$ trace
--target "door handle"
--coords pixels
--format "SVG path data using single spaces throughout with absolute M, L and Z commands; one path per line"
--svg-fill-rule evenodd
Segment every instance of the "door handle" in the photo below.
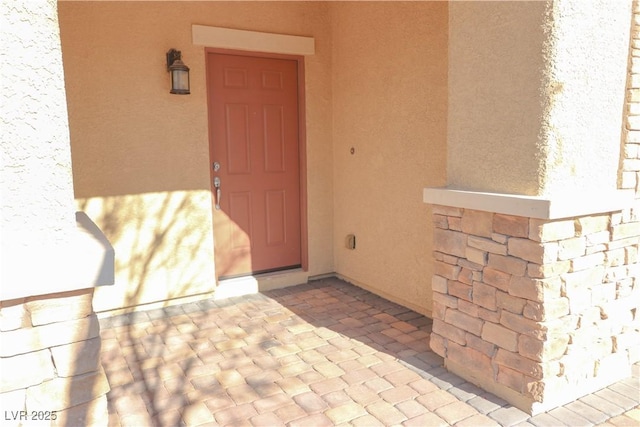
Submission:
M 214 186 L 216 189 L 216 193 L 215 208 L 216 210 L 220 210 L 221 190 L 221 182 L 220 178 L 216 176 L 215 178 L 214 176 Z

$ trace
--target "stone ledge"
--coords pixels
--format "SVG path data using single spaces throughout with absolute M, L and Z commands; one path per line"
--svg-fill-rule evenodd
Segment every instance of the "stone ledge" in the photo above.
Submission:
M 26 236 L 22 246 L 17 245 L 9 251 L 4 246 L 0 268 L 0 283 L 4 283 L 0 290 L 0 301 L 13 300 L 30 296 L 51 294 L 114 284 L 115 253 L 113 247 L 99 229 L 84 212 L 76 212 L 76 230 L 66 241 L 55 244 L 43 244 L 39 246 L 27 243 L 33 241 L 32 236 Z
M 631 190 L 614 190 L 606 192 L 591 192 L 585 191 L 585 195 L 567 195 L 548 197 L 472 191 L 454 189 L 443 187 L 439 188 L 424 188 L 423 193 L 423 199 L 425 203 L 518 216 L 549 220 L 583 216 L 626 209 L 633 206 L 635 199 L 635 193 Z

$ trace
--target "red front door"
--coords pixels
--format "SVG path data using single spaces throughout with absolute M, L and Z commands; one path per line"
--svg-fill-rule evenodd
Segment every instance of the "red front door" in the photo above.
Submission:
M 266 58 L 207 52 L 207 71 L 209 110 L 211 177 L 214 202 L 213 217 L 216 270 L 219 278 L 297 267 L 301 266 L 301 239 L 297 64 L 296 60 Z

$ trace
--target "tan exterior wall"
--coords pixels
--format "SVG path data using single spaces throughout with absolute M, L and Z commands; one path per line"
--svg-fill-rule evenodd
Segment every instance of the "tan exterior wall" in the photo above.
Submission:
M 545 161 L 542 166 L 542 195 L 571 194 L 585 191 L 610 191 L 616 188 L 622 127 L 620 123 L 623 112 L 631 19 L 631 1 L 611 2 L 604 0 L 584 2 L 564 0 L 553 2 L 548 19 L 550 37 L 547 41 L 544 53 L 548 63 L 543 84 L 545 96 L 544 114 L 541 130 L 541 150 Z
M 418 255 L 430 252 L 431 231 L 414 229 L 430 212 L 420 199 L 421 188 L 445 184 L 447 85 L 447 3 L 344 3 L 289 2 L 188 3 L 60 2 L 61 32 L 68 90 L 75 188 L 78 205 L 101 227 L 116 249 L 116 287 L 96 291 L 96 311 L 213 291 L 214 283 L 213 251 L 203 47 L 191 44 L 191 24 L 315 37 L 316 53 L 305 58 L 309 245 L 309 272 L 311 276 L 335 271 L 347 279 L 418 311 L 429 313 L 431 262 Z M 164 53 L 171 47 L 182 50 L 184 62 L 191 68 L 191 96 L 176 96 L 168 94 L 168 76 L 164 68 Z M 357 250 L 347 251 L 343 242 L 347 233 L 357 234 Z
M 65 286 L 64 275 L 57 275 L 56 267 L 64 258 L 58 254 L 69 250 L 75 226 L 71 162 L 61 51 L 55 1 L 42 1 L 16 5 L 3 1 L 0 11 L 3 18 L 0 39 L 7 58 L 1 65 L 2 85 L 0 123 L 1 132 L 0 155 L 0 270 L 0 281 L 6 283 L 0 291 L 0 297 L 15 297 L 15 289 L 20 288 L 27 294 L 47 293 Z M 37 274 L 46 269 L 47 274 Z
M 336 272 L 348 280 L 420 312 L 430 313 L 432 261 L 423 255 L 431 253 L 432 230 L 420 225 L 429 214 L 429 208 L 420 201 L 423 186 L 445 185 L 447 89 L 447 2 L 338 3 L 332 4 L 333 70 L 333 119 L 335 219 L 334 231 Z M 356 235 L 356 250 L 348 250 L 344 244 L 348 233 Z
M 8 3 L 2 2 L 3 30 L 0 34 L 0 40 L 10 61 L 3 61 L 1 67 L 3 79 L 1 125 L 2 129 L 2 160 L 0 172 L 1 191 L 0 206 L 2 213 L 0 221 L 3 244 L 10 238 L 32 246 L 58 244 L 67 240 L 69 232 L 75 228 L 71 164 L 61 51 L 55 1 L 40 1 L 36 4 L 13 8 Z
M 75 192 L 78 205 L 99 225 L 114 246 L 116 254 L 116 286 L 96 290 L 95 307 L 98 311 L 181 296 L 211 292 L 215 286 L 209 169 L 204 47 L 191 44 L 192 24 L 316 37 L 316 54 L 305 59 L 306 94 L 309 243 L 309 273 L 315 275 L 333 271 L 332 224 L 332 176 L 330 56 L 331 48 L 327 5 L 322 3 L 202 2 L 59 2 L 59 14 L 69 113 Z M 169 76 L 166 71 L 165 52 L 171 48 L 181 49 L 184 62 L 191 68 L 191 96 L 169 95 Z
M 537 140 L 543 111 L 540 85 L 544 64 L 542 53 L 544 37 L 542 22 L 546 7 L 545 2 L 450 2 L 449 7 L 449 88 L 448 142 L 448 185 L 454 188 L 531 195 L 539 195 L 541 188 Z
M 616 188 L 616 171 L 619 158 L 620 122 L 624 93 L 626 54 L 629 37 L 629 2 L 609 2 L 548 1 L 544 2 L 454 2 L 450 3 L 449 88 L 449 139 L 448 169 L 450 186 L 470 190 L 549 196 L 567 194 L 574 198 L 579 191 L 610 191 Z

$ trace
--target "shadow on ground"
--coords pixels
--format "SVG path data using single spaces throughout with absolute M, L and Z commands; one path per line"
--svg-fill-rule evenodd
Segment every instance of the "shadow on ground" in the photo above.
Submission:
M 441 425 L 594 425 L 617 419 L 620 423 L 639 422 L 622 413 L 637 406 L 639 402 L 623 395 L 639 391 L 636 364 L 634 377 L 561 408 L 532 417 L 443 369 L 443 360 L 429 349 L 431 319 L 335 278 L 329 278 L 293 287 L 218 301 L 211 299 L 160 309 L 101 319 L 103 343 L 102 361 L 112 389 L 109 396 L 109 426 L 132 425 L 138 426 L 217 425 L 249 426 L 398 425 L 410 426 Z

